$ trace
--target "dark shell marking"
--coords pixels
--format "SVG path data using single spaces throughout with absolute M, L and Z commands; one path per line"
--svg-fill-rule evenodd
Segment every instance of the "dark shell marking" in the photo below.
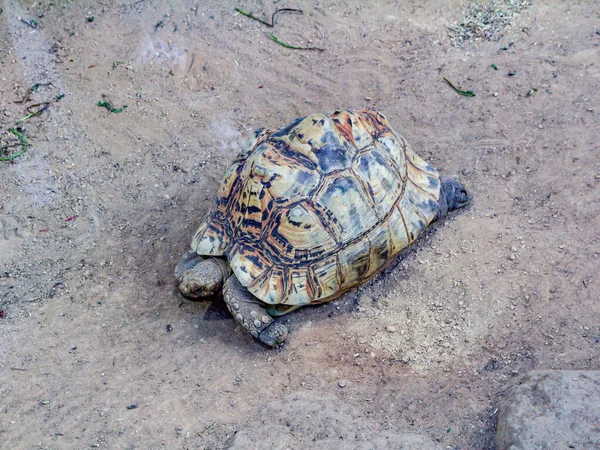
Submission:
M 379 113 L 365 110 L 360 112 L 338 111 L 328 114 L 315 114 L 298 119 L 278 131 L 258 130 L 227 172 L 208 217 L 194 236 L 191 248 L 201 255 L 227 256 L 237 279 L 255 296 L 268 304 L 298 306 L 330 300 L 375 274 L 396 254 L 415 240 L 437 215 L 440 183 L 438 172 L 415 154 L 407 142 L 393 131 L 385 117 Z

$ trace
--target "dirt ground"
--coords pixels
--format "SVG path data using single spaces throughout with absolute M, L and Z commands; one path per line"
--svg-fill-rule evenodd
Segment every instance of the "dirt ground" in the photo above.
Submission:
M 529 369 L 600 369 L 600 188 L 600 3 L 585 1 L 535 1 L 498 40 L 451 45 L 446 26 L 465 15 L 466 1 L 306 1 L 272 2 L 122 1 L 1 1 L 0 8 L 0 139 L 12 142 L 8 131 L 33 103 L 53 101 L 46 111 L 19 124 L 30 146 L 22 157 L 0 165 L 0 447 L 9 449 L 106 448 L 111 449 L 263 447 L 268 430 L 282 430 L 279 448 L 401 448 L 402 434 L 425 435 L 444 449 L 493 449 L 498 400 L 508 385 Z M 263 125 L 277 129 L 297 117 L 315 112 L 368 107 L 379 109 L 418 152 L 443 173 L 460 178 L 474 196 L 473 204 L 427 232 L 399 261 L 374 280 L 328 304 L 300 310 L 284 317 L 292 331 L 287 345 L 276 351 L 264 348 L 243 332 L 219 301 L 192 303 L 179 296 L 171 272 L 211 203 L 224 171 L 239 151 L 238 142 L 248 132 Z M 267 18 L 278 7 L 301 8 L 305 14 L 279 13 L 274 30 L 234 12 L 236 6 Z M 269 30 L 286 43 L 324 48 L 324 52 L 289 50 L 268 39 Z M 475 92 L 476 97 L 459 96 L 441 78 Z M 30 103 L 18 104 L 31 85 L 51 82 L 30 93 Z M 126 109 L 116 114 L 96 105 L 101 100 Z

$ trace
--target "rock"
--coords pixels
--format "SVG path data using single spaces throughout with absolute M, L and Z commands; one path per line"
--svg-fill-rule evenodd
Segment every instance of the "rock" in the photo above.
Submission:
M 387 429 L 375 421 L 365 417 L 357 418 L 353 408 L 335 397 L 324 397 L 307 392 L 299 391 L 269 404 L 256 415 L 254 419 L 237 433 L 229 449 L 238 450 L 271 449 L 275 450 L 294 449 L 315 449 L 332 450 L 336 449 L 371 450 L 385 450 L 389 449 L 404 450 L 440 450 L 445 447 L 437 445 L 427 436 L 398 432 L 392 429 Z
M 564 449 L 600 449 L 600 429 L 598 419 L 600 415 L 600 371 L 578 371 L 542 370 L 528 372 L 519 382 L 508 389 L 500 403 L 496 442 L 497 450 L 520 450 L 537 449 L 541 450 Z

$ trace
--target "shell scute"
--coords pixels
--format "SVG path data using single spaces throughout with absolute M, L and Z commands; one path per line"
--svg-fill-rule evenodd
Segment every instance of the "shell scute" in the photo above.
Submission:
M 420 170 L 411 163 L 408 166 L 407 174 L 409 179 L 423 191 L 436 201 L 439 199 L 440 183 L 438 172 L 431 173 Z
M 404 220 L 409 240 L 409 243 L 413 243 L 427 225 L 427 221 L 406 197 L 403 197 L 399 203 L 399 207 Z
M 311 162 L 299 163 L 298 158 L 294 158 L 293 153 L 282 155 L 276 146 L 266 145 L 249 159 L 250 164 L 241 173 L 242 178 L 252 178 L 260 182 L 269 192 L 273 198 L 281 203 L 291 203 L 308 197 L 310 192 L 319 184 L 321 177 L 319 173 L 315 171 L 315 165 Z
M 238 201 L 231 207 L 229 218 L 231 227 L 233 228 L 235 236 L 250 236 L 261 235 L 265 226 L 269 223 L 270 214 L 272 210 L 272 197 L 264 186 L 257 179 L 249 178 L 237 199 Z
M 337 230 L 343 242 L 346 242 L 358 236 L 366 230 L 372 227 L 378 220 L 376 215 L 372 206 L 372 200 L 367 197 L 355 177 L 350 175 L 342 175 L 331 179 L 324 185 L 322 190 L 315 195 L 315 201 L 324 209 L 328 210 L 335 219 L 332 224 Z
M 335 171 L 344 170 L 349 167 L 356 152 L 355 147 L 339 131 L 332 119 L 325 114 L 314 114 L 306 117 L 291 128 L 287 135 L 277 135 L 277 139 L 288 144 L 290 149 L 303 155 L 313 162 L 321 173 L 328 174 Z
M 366 275 L 367 278 L 373 275 L 390 261 L 393 248 L 390 239 L 390 235 L 387 222 L 382 223 L 376 228 L 369 233 L 366 237 L 370 243 L 370 258 L 369 269 Z
M 405 197 L 411 204 L 414 210 L 418 212 L 425 220 L 427 225 L 435 218 L 438 208 L 438 204 L 429 192 L 411 181 L 408 181 L 405 186 Z
M 336 243 L 329 233 L 324 229 L 321 222 L 311 210 L 304 204 L 298 204 L 287 210 L 282 210 L 278 219 L 274 221 L 278 225 L 265 237 L 267 241 L 277 245 L 276 241 L 285 242 L 291 249 L 290 253 L 284 253 L 289 259 L 299 262 L 313 259 L 323 253 L 331 250 L 335 247 Z
M 292 305 L 300 303 L 307 292 L 314 297 L 316 296 L 315 284 L 311 281 L 308 268 L 304 268 L 299 270 L 290 270 L 290 294 L 286 300 L 286 304 Z
M 362 180 L 369 195 L 373 200 L 375 210 L 379 219 L 383 218 L 390 210 L 397 199 L 401 194 L 402 188 L 402 182 L 398 173 L 389 163 L 386 158 L 378 151 L 374 149 L 371 151 L 362 153 L 354 160 L 353 169 L 356 174 L 358 179 Z
M 390 236 L 391 254 L 394 255 L 398 253 L 403 249 L 407 247 L 410 243 L 408 232 L 405 223 L 404 219 L 398 205 L 393 208 L 388 220 L 388 227 Z
M 364 279 L 369 270 L 370 262 L 370 243 L 368 239 L 363 239 L 343 248 L 339 253 L 339 262 L 341 273 L 341 289 L 348 289 Z
M 403 181 L 406 179 L 406 174 L 407 166 L 405 152 L 405 148 L 401 140 L 400 140 L 392 133 L 385 132 L 374 141 L 374 147 L 387 156 Z
M 232 252 L 232 255 L 230 259 L 230 264 L 240 269 L 237 275 L 239 281 L 243 284 L 249 284 L 254 280 L 259 278 L 270 269 L 271 263 L 265 256 L 254 250 L 253 247 L 247 244 L 239 243 L 236 246 L 236 251 Z
M 337 259 L 335 255 L 328 258 L 317 262 L 312 267 L 317 286 L 319 287 L 318 294 L 315 298 L 315 302 L 331 297 L 340 290 L 340 282 L 338 270 Z

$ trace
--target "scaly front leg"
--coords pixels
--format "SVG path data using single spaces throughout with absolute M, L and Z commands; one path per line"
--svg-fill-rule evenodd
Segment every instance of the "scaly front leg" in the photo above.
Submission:
M 282 344 L 286 339 L 288 335 L 288 328 L 283 324 L 273 322 L 273 318 L 267 313 L 263 303 L 251 294 L 245 287 L 241 285 L 238 279 L 233 275 L 226 280 L 223 289 L 224 298 L 228 308 L 238 323 L 240 323 L 248 333 L 265 344 L 271 347 L 276 347 Z

